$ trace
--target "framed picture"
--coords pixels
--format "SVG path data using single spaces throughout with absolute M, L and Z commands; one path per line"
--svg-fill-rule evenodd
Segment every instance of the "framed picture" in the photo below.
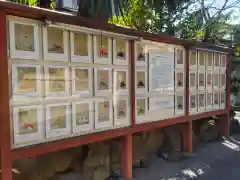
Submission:
M 215 71 L 219 70 L 221 62 L 220 61 L 220 54 L 219 53 L 215 53 L 214 56 L 214 69 Z
M 206 88 L 207 90 L 211 90 L 213 86 L 212 80 L 213 82 L 212 73 L 213 72 L 209 71 L 207 72 L 206 73 Z
M 221 54 L 221 70 L 224 71 L 226 70 L 227 62 L 227 55 L 223 54 L 222 56 Z
M 175 97 L 175 115 L 184 115 L 185 113 L 185 98 L 184 94 L 176 94 Z
M 49 138 L 54 138 L 63 136 L 67 136 L 71 134 L 71 124 L 72 124 L 71 120 L 70 103 L 59 103 L 57 104 L 47 104 L 46 107 L 46 137 Z
M 95 36 L 93 37 L 94 47 L 94 63 L 103 64 L 111 64 L 112 62 L 112 39 L 108 37 L 102 36 L 102 35 L 100 36 Z
M 95 103 L 95 128 L 97 129 L 108 128 L 112 128 L 114 124 L 113 119 L 113 105 L 112 100 L 96 100 Z
M 189 73 L 189 88 L 192 90 L 196 90 L 197 88 L 197 74 L 198 76 L 197 71 L 190 70 Z
M 195 50 L 190 50 L 189 55 L 190 56 L 189 59 L 189 68 L 192 69 L 197 69 L 197 51 Z
M 175 74 L 175 89 L 176 91 L 181 90 L 182 91 L 185 87 L 185 78 L 184 80 L 185 76 L 183 71 L 177 71 L 176 69 Z
M 68 61 L 69 59 L 68 55 L 69 55 L 68 49 L 69 46 L 69 42 L 68 38 L 69 34 L 68 34 L 67 30 L 62 29 L 57 27 L 44 27 L 43 30 L 43 39 L 44 47 L 43 45 L 44 56 L 44 60 L 59 61 Z
M 204 112 L 206 108 L 205 105 L 206 98 L 205 97 L 205 92 L 199 92 L 198 95 L 198 111 L 200 112 Z
M 138 124 L 143 122 L 147 120 L 148 108 L 148 98 L 146 97 L 136 97 L 136 106 L 135 104 L 136 110 L 136 123 L 138 123 Z
M 179 48 L 175 48 L 175 68 L 185 68 L 185 66 L 184 59 L 185 61 L 184 56 L 184 50 Z
M 204 66 L 206 66 L 205 59 L 206 52 L 202 51 L 198 51 L 198 69 L 201 70 L 205 70 L 206 67 Z
M 220 82 L 220 87 L 221 89 L 225 89 L 226 87 L 226 74 L 225 73 L 221 73 L 220 76 L 220 80 L 221 84 Z
M 213 93 L 211 92 L 206 92 L 206 109 L 207 111 L 211 111 L 213 107 Z
M 71 57 L 71 61 L 74 62 L 92 63 L 93 63 L 92 50 L 92 35 L 85 34 L 80 32 L 70 32 Z
M 219 109 L 220 103 L 219 96 L 219 92 L 217 91 L 215 92 L 213 92 L 213 108 L 215 109 Z
M 13 101 L 30 101 L 36 99 L 40 99 L 42 94 L 41 95 L 42 86 L 41 81 L 42 79 L 41 70 L 40 66 L 36 65 L 18 64 L 12 64 L 12 95 Z
M 143 93 L 147 92 L 147 74 L 145 70 L 136 70 L 135 77 L 135 90 L 137 94 L 139 93 Z
M 122 39 L 113 39 L 113 64 L 120 65 L 128 65 L 129 63 L 129 44 L 128 40 Z
M 214 72 L 213 75 L 213 89 L 217 89 L 218 91 L 219 87 L 219 73 L 218 72 Z
M 112 70 L 108 68 L 95 68 L 94 71 L 94 83 L 95 91 L 95 95 L 99 96 L 103 95 L 107 95 L 112 94 Z
M 225 109 L 226 107 L 226 92 L 225 91 L 221 91 L 220 94 L 220 107 L 221 109 Z
M 214 60 L 213 62 L 214 58 L 214 54 L 211 52 L 206 52 L 206 60 L 207 70 L 213 70 L 213 64 Z
M 83 97 L 88 96 L 92 96 L 93 94 L 93 70 L 92 68 L 82 67 L 74 67 L 76 68 L 72 68 L 72 92 L 73 96 L 79 96 Z
M 131 107 L 130 109 L 128 98 L 116 98 L 114 101 L 114 125 L 117 126 L 129 126 L 131 124 L 130 117 L 130 111 Z
M 129 88 L 129 82 L 128 69 L 114 69 L 114 94 L 128 94 Z
M 205 88 L 205 72 L 198 72 L 198 89 L 200 90 L 204 90 Z
M 45 66 L 44 72 L 45 74 L 45 96 L 48 97 L 54 97 L 69 96 L 70 86 L 69 83 L 69 71 L 68 67 L 64 66 L 60 66 L 50 65 L 49 66 Z
M 135 62 L 136 66 L 147 66 L 148 62 L 146 61 L 148 60 L 147 53 L 147 49 L 146 45 L 144 45 L 139 42 L 135 42 Z
M 198 109 L 198 97 L 197 93 L 191 93 L 189 99 L 190 103 L 189 101 L 189 109 L 191 114 L 197 113 Z
M 77 102 L 73 102 L 72 105 L 72 114 L 73 132 L 75 134 L 79 134 L 83 133 L 86 134 L 93 131 L 94 129 L 94 109 L 93 102 L 91 101 L 83 100 L 85 101 Z
M 11 58 L 26 59 L 38 60 L 40 51 L 39 46 L 40 48 L 39 41 L 39 26 L 36 21 L 23 19 L 18 21 L 19 20 L 11 20 L 10 18 L 9 23 L 9 38 L 10 56 Z
M 43 114 L 42 108 L 41 106 L 31 105 L 32 106 L 13 107 L 13 133 L 14 131 L 13 139 L 13 143 L 14 147 L 30 145 L 42 142 L 44 139 L 43 118 Z

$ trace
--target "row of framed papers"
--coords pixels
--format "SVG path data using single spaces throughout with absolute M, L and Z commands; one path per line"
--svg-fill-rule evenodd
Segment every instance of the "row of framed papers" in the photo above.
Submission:
M 212 52 L 203 51 L 191 50 L 190 52 L 189 63 L 189 67 L 190 69 L 207 70 L 215 70 L 215 71 L 219 70 L 224 71 L 226 70 L 227 62 L 227 55 L 225 54 L 216 53 Z
M 95 96 L 102 95 L 108 95 L 112 93 L 112 89 L 114 89 L 114 94 L 124 95 L 128 94 L 129 86 L 129 80 L 128 69 L 95 68 L 79 67 L 70 68 L 65 66 L 60 66 L 50 65 L 42 67 L 37 65 L 17 64 L 12 64 L 12 92 L 14 101 L 18 101 L 35 98 L 41 98 L 43 94 L 41 89 L 45 89 L 45 94 L 43 95 L 50 98 L 55 97 L 60 97 L 69 96 L 70 92 L 73 96 L 77 96 L 88 97 L 93 96 L 93 91 L 95 94 Z M 146 80 L 142 79 L 143 85 L 138 87 L 138 89 L 143 89 Z
M 190 92 L 189 103 L 190 114 L 200 113 L 203 112 L 210 111 L 214 110 L 223 109 L 226 107 L 226 91 L 201 91 L 199 92 Z
M 67 103 L 49 104 L 44 107 L 40 105 L 30 106 L 13 107 L 13 125 L 14 139 L 13 141 L 14 147 L 23 146 L 59 138 L 77 135 L 93 133 L 97 130 L 111 129 L 115 127 L 124 127 L 130 125 L 130 109 L 128 98 L 120 98 L 122 99 L 108 100 L 103 100 L 87 101 Z
M 24 19 L 24 21 L 20 18 L 9 18 L 9 30 L 10 58 L 40 60 L 43 55 L 43 60 L 58 61 L 69 61 L 69 55 L 72 62 L 92 63 L 105 64 L 112 64 L 112 58 L 113 60 L 113 64 L 120 65 L 129 65 L 129 44 L 128 40 L 124 39 L 115 39 L 108 37 L 100 35 L 95 35 L 87 34 L 82 32 L 74 31 L 70 31 L 70 35 L 68 30 L 56 26 L 52 27 L 39 25 L 40 23 L 32 20 Z M 43 53 L 40 52 L 40 47 L 43 43 Z M 43 33 L 41 37 L 40 33 L 41 29 L 43 29 Z

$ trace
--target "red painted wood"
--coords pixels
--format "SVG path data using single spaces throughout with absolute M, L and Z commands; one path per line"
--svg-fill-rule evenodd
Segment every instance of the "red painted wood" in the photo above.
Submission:
M 0 147 L 1 155 L 0 153 L 1 165 L 1 174 L 0 179 L 3 180 L 11 180 L 12 178 L 12 170 L 11 151 L 11 140 L 10 121 L 9 96 L 9 88 L 8 81 L 9 83 L 8 72 L 8 66 L 7 45 L 7 29 L 6 25 L 7 25 L 5 12 L 1 9 L 0 10 L 0 58 L 0 74 L 1 72 L 0 79 L 0 132 Z
M 183 129 L 182 133 L 183 137 L 183 150 L 186 152 L 192 152 L 193 149 L 192 144 L 192 121 L 190 121 L 183 124 Z
M 132 127 L 135 127 L 136 123 L 136 110 L 135 112 L 136 105 L 135 100 L 136 102 L 135 93 L 135 44 L 133 40 L 131 40 L 130 43 L 130 54 L 129 52 L 130 56 L 131 72 L 130 72 L 131 74 L 130 78 L 131 82 L 131 88 L 132 86 L 130 93 L 131 91 L 131 104 L 132 110 L 131 108 L 132 112 L 131 110 L 132 116 L 131 115 L 132 119 Z
M 186 103 L 184 104 L 186 104 L 185 115 L 188 116 L 189 116 L 189 48 L 187 47 L 185 48 L 186 52 L 186 57 L 185 66 L 186 70 L 185 71 L 186 75 L 185 78 L 186 78 L 185 80 L 186 84 L 186 88 L 185 93 L 186 97 L 185 99 Z
M 227 62 L 226 77 L 226 108 L 229 112 L 230 110 L 230 105 L 231 107 L 230 100 L 230 85 L 231 87 L 230 82 L 232 67 L 231 63 L 232 57 L 233 56 L 229 53 L 227 57 Z
M 127 135 L 123 137 L 122 138 L 122 147 L 121 156 L 122 154 L 121 160 L 123 176 L 124 180 L 132 180 L 132 134 L 128 134 L 130 135 Z

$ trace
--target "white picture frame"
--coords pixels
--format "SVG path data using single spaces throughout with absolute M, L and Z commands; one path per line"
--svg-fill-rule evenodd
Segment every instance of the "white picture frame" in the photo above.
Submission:
M 95 35 L 93 36 L 94 50 L 94 63 L 99 64 L 111 64 L 112 62 L 112 38 L 99 35 L 101 36 L 98 37 L 105 39 L 107 39 L 108 45 L 108 49 L 107 47 L 108 53 L 107 51 L 108 55 L 107 57 L 99 57 L 98 50 L 98 46 L 97 37 L 99 36 Z
M 114 69 L 113 72 L 113 78 L 114 76 L 113 82 L 114 94 L 117 95 L 124 95 L 128 94 L 129 90 L 129 78 L 128 69 Z M 123 73 L 121 77 L 119 77 L 119 73 Z
M 72 123 L 71 120 L 71 116 L 70 103 L 59 103 L 55 104 L 47 104 L 46 107 L 46 137 L 47 139 L 58 138 L 71 135 L 71 127 Z M 60 128 L 52 129 L 51 126 L 52 120 L 51 122 L 52 116 L 51 108 L 58 108 L 61 107 L 63 108 L 57 110 L 59 111 L 57 113 L 55 112 L 57 115 L 57 116 L 61 114 L 59 113 L 63 113 L 65 116 L 65 123 L 62 128 Z M 65 113 L 64 111 L 65 109 Z
M 206 81 L 205 79 L 206 85 L 206 89 L 208 90 L 212 90 L 213 86 L 213 75 L 211 71 L 206 71 Z
M 39 65 L 18 64 L 17 64 L 12 64 L 12 72 L 11 70 L 12 76 L 12 97 L 13 101 L 26 101 L 28 102 L 34 100 L 38 100 L 42 98 L 42 82 L 41 66 Z M 24 84 L 26 88 L 28 86 L 35 86 L 31 88 L 35 88 L 35 91 L 31 91 L 29 90 L 25 92 L 18 92 L 18 89 L 22 86 L 24 86 L 21 82 L 18 82 L 18 68 L 22 68 L 22 70 L 26 68 L 32 68 L 36 69 L 35 73 L 35 77 L 34 77 L 29 76 L 32 74 L 26 74 L 28 75 L 24 74 L 23 78 L 28 81 L 33 80 L 33 82 L 29 82 L 29 85 Z M 34 79 L 35 78 L 35 82 L 34 84 Z M 32 75 L 34 75 L 33 73 Z
M 213 108 L 215 109 L 219 109 L 220 107 L 220 100 L 219 91 L 214 91 L 213 94 Z
M 175 70 L 175 91 L 183 91 L 185 88 L 185 72 L 182 70 Z
M 202 71 L 198 72 L 198 90 L 205 90 L 206 86 L 206 83 L 205 72 L 200 72 Z
M 174 102 L 175 106 L 175 112 L 174 110 L 176 116 L 180 115 L 184 115 L 185 113 L 185 105 L 186 107 L 185 103 L 186 105 L 185 100 L 185 94 L 183 93 L 176 93 L 175 96 L 175 104 Z
M 46 65 L 45 67 L 44 65 L 44 69 L 45 85 L 45 97 L 48 98 L 54 98 L 59 97 L 57 98 L 64 97 L 68 97 L 70 93 L 70 84 L 69 79 L 70 81 L 69 74 L 69 67 L 65 66 L 48 65 Z M 50 75 L 49 70 L 50 68 L 55 69 L 64 69 L 64 75 L 61 76 L 64 76 L 64 91 L 55 92 L 51 92 L 50 89 L 51 88 Z
M 56 26 L 52 27 L 43 27 L 43 41 L 44 47 L 43 45 L 44 60 L 55 61 L 69 61 L 69 35 L 68 31 L 59 27 L 55 27 Z M 62 48 L 63 53 L 59 53 L 49 52 L 48 41 L 48 28 L 54 28 L 62 31 L 62 43 L 63 47 L 59 47 Z
M 178 68 L 185 69 L 185 58 L 184 53 L 185 53 L 183 48 L 175 48 L 175 68 Z
M 204 112 L 206 109 L 206 101 L 205 92 L 199 92 L 198 95 L 198 112 Z
M 190 50 L 189 53 L 189 69 L 197 69 L 198 64 L 196 63 L 198 63 L 197 58 L 198 60 L 198 55 L 197 50 Z
M 219 71 L 221 63 L 221 55 L 218 53 L 214 53 L 214 71 Z
M 136 124 L 139 124 L 147 121 L 147 117 L 149 109 L 148 108 L 148 97 L 136 97 L 135 100 L 135 104 Z M 143 108 L 145 109 L 142 109 Z
M 148 91 L 147 76 L 147 72 L 144 70 L 135 70 L 135 93 L 138 94 L 146 93 Z M 144 79 L 143 81 L 142 79 L 142 75 Z M 141 78 L 138 77 L 141 75 Z
M 27 19 L 21 19 L 17 20 L 9 19 L 9 39 L 10 57 L 13 58 L 24 59 L 39 60 L 40 50 L 39 28 L 39 24 L 36 22 L 32 20 L 27 21 Z M 32 26 L 33 30 L 33 51 L 22 50 L 18 50 L 17 48 L 16 39 L 15 28 L 15 24 L 23 25 L 28 26 Z M 20 37 L 24 37 L 22 36 L 17 36 Z
M 225 109 L 226 107 L 226 91 L 220 91 L 220 109 Z
M 198 80 L 197 82 L 198 76 L 198 74 L 196 70 L 190 70 L 189 73 L 189 88 L 192 90 L 196 90 L 197 88 Z
M 13 145 L 14 147 L 30 145 L 38 143 L 42 143 L 40 142 L 44 141 L 44 136 L 43 117 L 43 109 L 41 105 L 30 105 L 32 106 L 27 106 L 13 107 L 13 133 L 14 131 L 13 138 Z M 24 127 L 24 129 L 29 129 L 25 131 L 31 131 L 32 128 L 32 131 L 35 123 L 35 132 L 32 133 L 22 132 L 22 135 L 20 129 L 21 123 L 19 117 L 19 112 L 30 111 L 34 111 L 35 109 L 36 113 L 35 111 L 36 118 L 36 122 L 32 124 L 30 123 L 23 123 Z
M 148 58 L 147 45 L 144 44 L 144 45 L 140 42 L 136 42 L 135 40 L 135 65 L 138 66 L 145 66 L 145 68 L 148 64 Z M 139 49 L 142 49 L 142 52 L 139 52 Z
M 91 63 L 93 63 L 93 59 L 92 50 L 93 52 L 92 43 L 92 35 L 80 32 L 76 32 L 76 31 L 74 32 L 70 32 L 70 38 L 71 60 L 73 62 Z M 87 42 L 86 47 L 87 45 L 87 51 L 88 55 L 86 56 L 76 55 L 75 52 L 75 41 L 76 35 L 85 35 L 87 38 Z
M 113 39 L 113 64 L 118 65 L 122 65 L 127 66 L 129 63 L 129 44 L 128 40 L 124 39 Z M 118 54 L 117 51 L 117 41 L 119 40 L 126 41 L 124 42 L 125 44 L 125 54 L 124 56 L 126 57 L 122 58 L 118 57 L 117 54 Z
M 109 129 L 113 127 L 114 126 L 113 115 L 113 101 L 111 100 L 107 100 L 101 99 L 103 100 L 98 99 L 100 100 L 95 100 L 95 129 Z M 105 103 L 106 101 L 108 105 L 108 118 L 107 120 L 102 122 L 100 121 L 99 120 L 99 114 L 100 116 L 99 107 L 100 109 L 99 104 L 101 103 Z M 104 104 L 102 105 L 106 106 Z
M 72 74 L 72 96 L 77 97 L 91 97 L 93 94 L 93 68 L 83 67 L 74 67 L 71 72 Z M 87 90 L 77 90 L 77 85 L 76 80 L 78 79 L 79 81 L 83 81 L 83 83 L 89 83 L 87 84 L 88 88 Z M 86 79 L 80 80 L 77 76 L 77 71 L 82 71 L 80 70 L 87 71 L 88 73 L 88 77 Z
M 220 84 L 219 84 L 221 89 L 224 89 L 225 91 L 226 87 L 226 74 L 224 73 L 220 73 Z
M 89 134 L 89 132 L 93 132 L 94 128 L 94 105 L 93 101 L 89 100 L 84 100 L 80 102 L 72 102 L 72 121 L 73 133 L 76 134 Z M 87 121 L 86 123 L 82 122 L 78 122 L 78 113 L 77 115 L 78 110 L 78 106 L 82 106 L 87 109 L 89 110 L 87 115 L 80 118 L 85 118 L 80 120 L 83 121 L 81 120 Z
M 114 126 L 120 126 L 122 127 L 131 125 L 130 110 L 131 108 L 129 104 L 129 98 L 127 97 L 123 98 L 123 97 L 119 98 L 115 98 L 113 102 L 114 102 L 114 106 L 113 104 L 114 110 Z M 118 110 L 119 107 L 118 104 L 121 100 L 122 105 L 124 106 L 125 112 L 125 114 L 123 109 L 123 113 L 126 115 L 119 115 L 120 112 Z M 120 117 L 123 116 L 125 117 Z
M 196 114 L 198 111 L 198 96 L 197 92 L 193 93 L 195 92 L 191 92 L 189 96 L 189 113 L 192 114 Z
M 219 87 L 220 81 L 220 77 L 219 72 L 214 72 L 212 73 L 213 77 L 213 88 L 214 90 L 218 90 L 220 86 Z
M 112 94 L 112 90 L 113 86 L 112 88 L 113 83 L 112 76 L 113 72 L 112 74 L 112 69 L 110 68 L 94 68 L 94 87 L 95 95 L 98 96 L 105 96 L 110 95 Z M 108 89 L 99 89 L 98 78 L 99 78 L 98 71 L 101 71 L 99 70 L 103 71 L 107 71 L 108 79 Z M 107 84 L 104 81 L 105 85 Z
M 226 71 L 227 63 L 227 55 L 226 54 L 222 54 L 221 57 L 221 71 L 225 72 Z
M 206 62 L 205 59 L 206 61 L 205 55 L 206 57 L 206 52 L 204 51 L 198 51 L 198 71 L 205 71 L 206 67 Z
M 206 109 L 207 111 L 211 111 L 213 108 L 213 94 L 210 90 L 209 93 L 207 90 L 206 95 Z
M 212 69 L 213 71 L 214 59 L 214 53 L 212 52 L 206 52 L 205 59 L 206 57 L 206 69 L 211 71 Z

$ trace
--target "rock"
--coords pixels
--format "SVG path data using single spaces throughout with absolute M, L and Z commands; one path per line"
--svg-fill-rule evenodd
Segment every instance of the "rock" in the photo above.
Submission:
M 219 130 L 214 120 L 212 120 L 208 121 L 210 120 L 203 122 L 200 127 L 199 131 L 200 139 L 204 141 L 211 141 L 215 140 L 219 138 Z

